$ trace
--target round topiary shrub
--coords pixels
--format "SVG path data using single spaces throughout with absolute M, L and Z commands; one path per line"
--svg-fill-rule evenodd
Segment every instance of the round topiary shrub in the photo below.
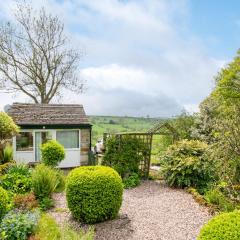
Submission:
M 224 213 L 219 215 L 211 219 L 208 223 L 204 225 L 200 232 L 200 234 L 198 238 L 198 240 L 239 240 L 240 238 L 240 230 L 239 232 L 240 226 L 240 212 L 238 211 L 234 211 L 236 212 Z
M 103 221 L 114 218 L 117 216 L 122 203 L 123 186 L 121 178 L 117 172 L 113 169 L 109 167 L 103 166 L 87 166 L 77 168 L 71 171 L 67 178 L 66 189 L 66 194 L 67 198 L 68 206 L 74 218 L 80 221 L 87 223 L 94 223 Z
M 9 201 L 9 197 L 7 191 L 1 187 L 0 188 L 0 222 L 2 218 L 6 213 L 8 208 Z
M 65 157 L 65 152 L 64 148 L 61 144 L 54 140 L 50 140 L 42 145 L 41 147 L 42 161 L 45 165 L 54 167 L 58 165 Z

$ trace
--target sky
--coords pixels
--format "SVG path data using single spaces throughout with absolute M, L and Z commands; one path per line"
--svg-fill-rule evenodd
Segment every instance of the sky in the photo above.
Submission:
M 84 93 L 79 95 L 64 91 L 59 103 L 83 103 L 87 114 L 96 115 L 139 116 L 162 117 L 168 117 L 177 115 L 184 109 L 190 112 L 198 112 L 198 105 L 211 91 L 214 86 L 214 78 L 223 66 L 227 64 L 235 55 L 239 47 L 240 33 L 240 1 L 235 0 L 104 0 L 34 0 L 33 5 L 37 8 L 44 6 L 50 12 L 59 16 L 65 25 L 65 32 L 69 37 L 71 46 L 85 53 L 82 58 L 79 75 L 82 80 L 86 81 L 86 89 Z M 15 4 L 14 0 L 0 1 L 0 21 L 12 20 L 12 13 Z M 20 94 L 13 95 L 0 92 L 0 108 L 13 102 L 31 102 L 28 98 Z

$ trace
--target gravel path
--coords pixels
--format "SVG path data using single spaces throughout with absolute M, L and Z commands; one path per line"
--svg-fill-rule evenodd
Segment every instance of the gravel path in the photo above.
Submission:
M 172 189 L 167 187 L 162 183 L 151 181 L 145 181 L 137 188 L 129 190 L 125 190 L 123 203 L 120 211 L 120 215 L 117 219 L 94 225 L 96 234 L 95 240 L 179 240 L 195 240 L 202 225 L 211 217 L 208 213 L 207 209 L 197 204 L 193 199 L 191 195 L 182 190 Z M 56 207 L 50 212 L 60 224 L 67 221 L 72 223 L 76 227 L 81 226 L 72 219 L 70 214 L 67 209 L 66 200 L 63 194 L 55 194 L 56 203 Z

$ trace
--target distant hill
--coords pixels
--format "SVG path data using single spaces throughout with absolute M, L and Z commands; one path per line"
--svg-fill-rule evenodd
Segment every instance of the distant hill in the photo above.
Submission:
M 158 121 L 162 121 L 166 119 L 157 118 L 137 117 L 129 117 L 107 116 L 88 116 L 90 120 L 90 121 L 93 125 L 93 129 L 92 136 L 93 144 L 95 144 L 97 140 L 102 138 L 104 132 L 110 133 L 125 132 L 144 132 L 146 131 L 155 125 Z

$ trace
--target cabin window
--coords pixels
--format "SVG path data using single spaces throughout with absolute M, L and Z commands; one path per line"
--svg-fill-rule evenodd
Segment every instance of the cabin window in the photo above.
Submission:
M 67 149 L 75 148 L 79 148 L 79 131 L 77 130 L 70 130 L 64 131 L 66 130 L 61 130 L 56 132 L 56 140 L 61 144 Z
M 16 139 L 16 150 L 19 151 L 33 151 L 33 136 L 32 132 L 19 132 L 21 133 L 17 134 Z

